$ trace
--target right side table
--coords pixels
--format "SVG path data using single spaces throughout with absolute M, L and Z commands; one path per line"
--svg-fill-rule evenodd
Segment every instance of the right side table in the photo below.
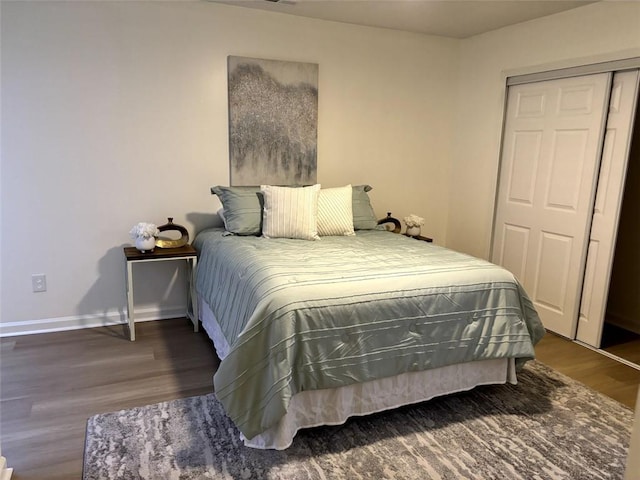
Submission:
M 414 236 L 410 236 L 406 235 L 409 237 L 418 240 L 431 243 L 433 242 L 433 238 L 427 237 L 420 235 Z

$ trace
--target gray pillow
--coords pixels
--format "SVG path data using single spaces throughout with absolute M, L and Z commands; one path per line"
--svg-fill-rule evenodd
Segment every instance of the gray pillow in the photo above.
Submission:
M 259 186 L 234 187 L 220 186 L 215 186 L 211 188 L 211 193 L 219 197 L 223 207 L 225 228 L 228 231 L 238 235 L 261 235 L 262 213 L 263 201 Z
M 377 219 L 371 205 L 369 196 L 367 192 L 373 188 L 368 185 L 358 185 L 352 187 L 353 224 L 355 230 L 369 230 L 377 228 Z

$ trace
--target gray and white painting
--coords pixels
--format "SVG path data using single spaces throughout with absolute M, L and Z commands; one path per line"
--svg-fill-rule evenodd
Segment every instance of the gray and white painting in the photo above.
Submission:
M 229 117 L 230 185 L 237 186 L 268 184 L 277 185 L 300 185 L 315 184 L 317 176 L 317 121 L 318 99 L 318 64 L 268 60 L 228 56 Z

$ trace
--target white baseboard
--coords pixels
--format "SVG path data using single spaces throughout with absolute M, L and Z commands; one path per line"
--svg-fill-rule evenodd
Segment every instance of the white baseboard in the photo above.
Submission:
M 0 322 L 0 337 L 8 337 L 22 335 L 44 333 L 118 325 L 127 323 L 126 308 L 122 311 L 117 310 L 106 312 L 102 314 L 83 315 L 11 322 Z M 147 321 L 186 317 L 186 309 L 183 305 L 179 307 L 151 308 L 135 310 L 136 323 Z

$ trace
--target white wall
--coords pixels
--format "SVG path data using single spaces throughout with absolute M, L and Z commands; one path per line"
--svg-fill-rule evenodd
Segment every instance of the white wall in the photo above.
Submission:
M 624 480 L 640 480 L 640 390 L 638 390 L 637 401 L 636 399 L 634 420 L 627 458 L 627 462 Z
M 319 102 L 318 179 L 326 186 L 365 182 L 373 185 L 372 198 L 378 216 L 389 210 L 399 217 L 415 212 L 427 218 L 426 233 L 445 243 L 449 184 L 459 41 L 301 18 L 203 2 L 3 2 L 1 22 L 2 127 L 1 244 L 2 279 L 0 332 L 8 333 L 124 320 L 125 304 L 123 246 L 129 244 L 128 230 L 140 220 L 163 224 L 169 215 L 193 232 L 210 224 L 219 204 L 209 193 L 209 186 L 228 183 L 226 58 L 232 55 L 319 63 Z M 136 281 L 136 310 L 150 318 L 179 314 L 184 302 L 181 272 L 171 263 L 138 266 Z M 31 293 L 31 274 L 46 273 L 48 292 Z
M 450 199 L 448 217 L 447 246 L 486 258 L 489 254 L 499 156 L 506 75 L 514 73 L 527 73 L 565 66 L 571 66 L 640 55 L 640 2 L 601 2 L 470 38 L 461 43 L 460 67 L 454 156 L 451 168 Z
M 442 244 L 483 257 L 489 254 L 506 74 L 640 55 L 640 2 L 603 2 L 460 41 L 321 21 L 202 2 L 87 2 L 3 2 L 1 21 L 2 142 L 1 147 L 1 268 L 0 333 L 123 320 L 125 301 L 122 247 L 129 244 L 128 229 L 139 220 L 163 223 L 169 215 L 193 232 L 211 223 L 218 201 L 209 195 L 209 186 L 228 183 L 226 56 L 237 55 L 319 63 L 319 100 L 318 177 L 324 185 L 371 182 L 374 207 L 381 217 L 390 209 L 397 218 L 414 212 L 427 218 L 426 232 Z M 136 310 L 148 318 L 179 314 L 184 304 L 181 272 L 170 264 L 139 266 L 136 287 Z M 32 273 L 47 273 L 48 292 L 31 293 Z

